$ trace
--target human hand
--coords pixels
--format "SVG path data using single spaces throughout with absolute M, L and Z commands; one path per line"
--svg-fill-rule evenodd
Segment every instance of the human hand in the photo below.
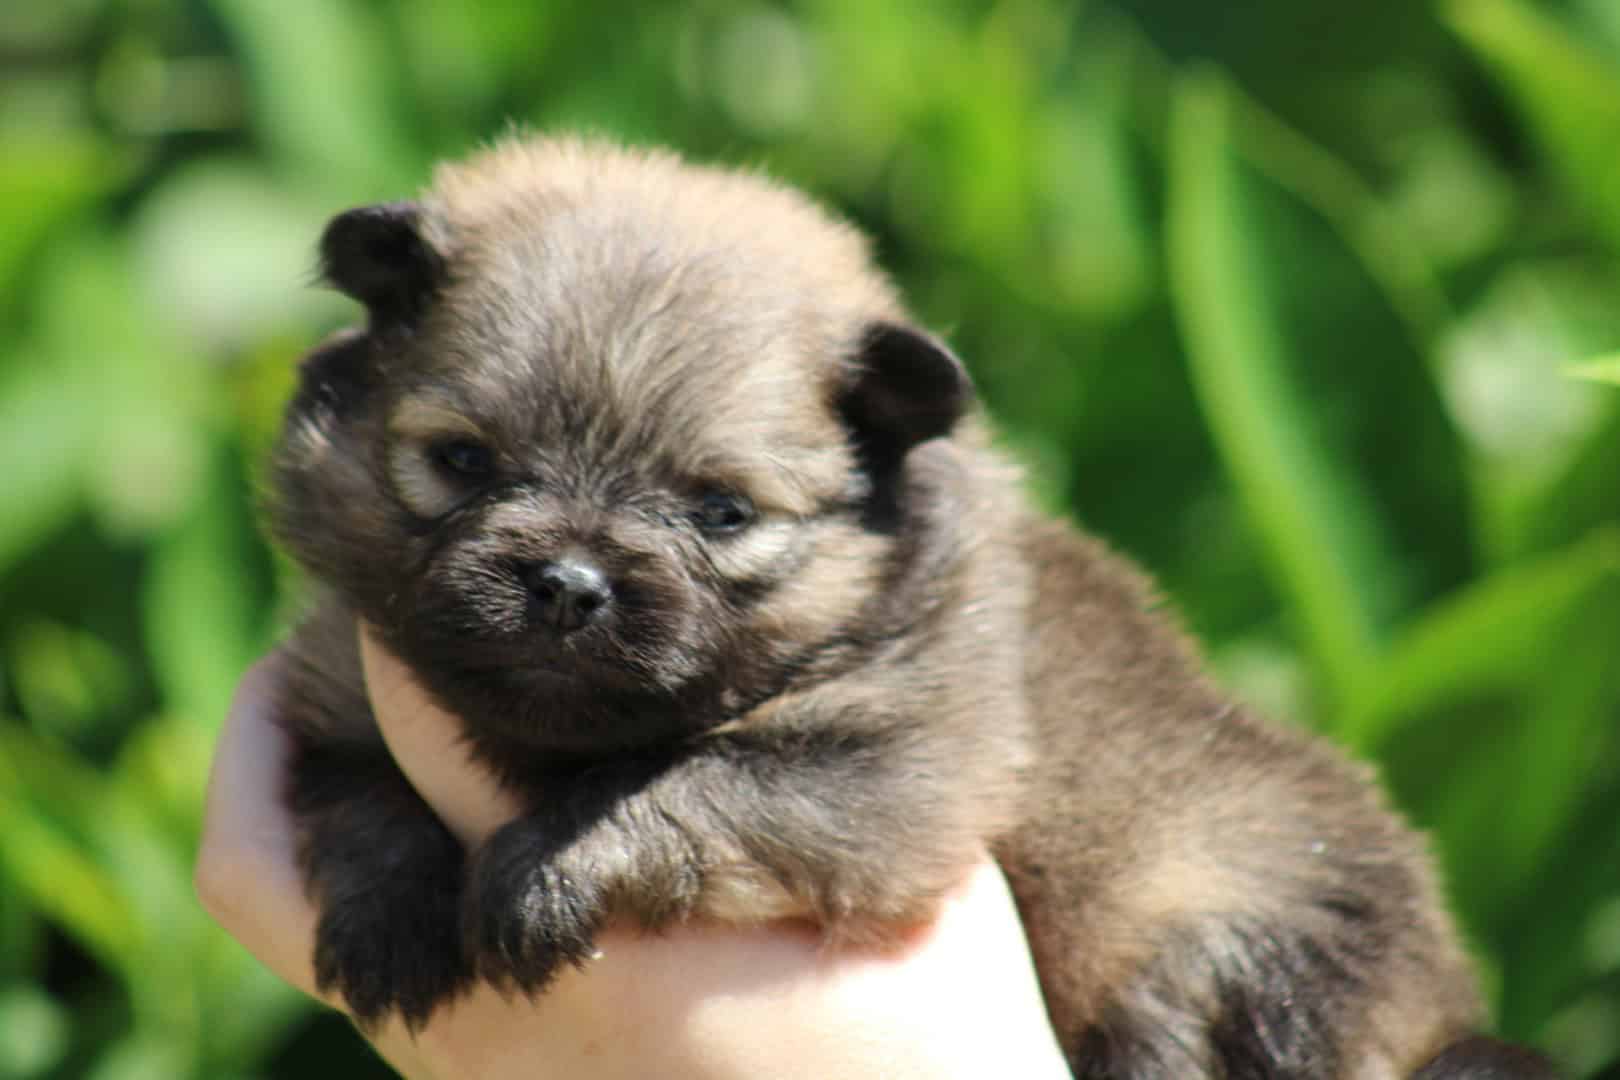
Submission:
M 1010 896 L 998 871 L 986 859 L 944 903 L 938 918 L 891 951 L 827 949 L 812 929 L 792 923 L 753 927 L 692 923 L 655 936 L 611 926 L 598 938 L 599 954 L 585 970 L 566 970 L 539 998 L 509 997 L 483 985 L 441 1010 L 414 1036 L 394 1020 L 367 1034 L 381 1054 L 409 1080 L 659 1077 L 677 1078 L 848 1077 L 934 1078 L 1067 1076 L 1046 1017 Z M 272 690 L 283 674 L 281 657 L 272 654 L 244 677 L 217 748 L 196 875 L 199 896 L 214 918 L 284 980 L 318 998 L 311 961 L 316 915 L 297 870 L 295 827 L 280 798 L 290 742 L 270 714 Z M 458 741 L 456 722 L 429 702 L 400 663 L 361 634 L 371 702 L 388 744 L 414 786 L 470 848 L 517 813 L 517 807 L 467 759 Z

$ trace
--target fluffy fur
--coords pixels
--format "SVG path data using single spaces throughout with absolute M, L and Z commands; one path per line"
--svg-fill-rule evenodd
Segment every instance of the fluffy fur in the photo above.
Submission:
M 273 531 L 327 592 L 288 645 L 297 665 L 281 710 L 300 747 L 290 784 L 309 885 L 321 908 L 316 967 L 364 1023 L 395 1009 L 415 1025 L 477 977 L 533 991 L 590 954 L 593 933 L 609 918 L 657 928 L 700 915 L 739 922 L 805 915 L 836 940 L 881 941 L 928 915 L 986 845 L 1006 872 L 1023 915 L 1052 1020 L 1077 1075 L 1100 1077 L 1531 1077 L 1543 1066 L 1482 1039 L 1460 1044 L 1481 1013 L 1472 978 L 1419 841 L 1386 810 L 1369 775 L 1314 738 L 1263 723 L 1217 691 L 1138 573 L 1068 526 L 1038 518 L 1019 498 L 1015 471 L 988 447 L 964 370 L 943 345 L 911 324 L 857 233 L 762 177 L 689 166 L 668 155 L 567 140 L 513 140 L 440 172 L 422 199 L 341 214 L 321 239 L 325 276 L 368 308 L 368 327 L 335 338 L 308 357 L 273 468 L 268 505 Z M 527 799 L 528 815 L 464 853 L 392 765 L 367 708 L 353 640 L 355 616 L 366 618 L 464 725 L 467 745 L 500 782 Z M 559 565 L 606 584 L 579 614 L 542 581 Z

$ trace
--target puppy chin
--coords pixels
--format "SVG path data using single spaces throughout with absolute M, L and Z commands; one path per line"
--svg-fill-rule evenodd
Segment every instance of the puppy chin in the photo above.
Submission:
M 449 710 L 465 718 L 476 718 L 484 732 L 537 748 L 586 753 L 643 745 L 710 725 L 719 709 L 701 683 L 714 665 L 713 642 L 695 632 L 702 621 L 670 611 L 623 612 L 566 635 L 533 614 L 517 596 L 495 604 L 487 594 L 476 599 L 444 592 L 431 599 L 420 593 L 414 616 L 399 626 L 391 644 Z
M 596 653 L 573 647 L 558 648 L 542 640 L 526 652 L 522 659 L 508 669 L 515 683 L 541 694 L 581 694 L 674 695 L 687 682 L 685 665 L 676 665 L 677 670 L 669 671 L 641 662 L 632 663 L 621 655 L 611 651 Z
M 663 745 L 724 721 L 718 710 L 695 708 L 688 694 L 663 692 L 638 681 L 604 678 L 599 668 L 586 673 L 539 666 L 514 666 L 494 678 L 445 695 L 452 707 L 465 694 L 465 708 L 456 710 L 463 716 L 476 716 L 479 729 L 466 732 L 477 743 L 484 736 L 500 742 L 517 743 L 544 753 L 593 756 Z

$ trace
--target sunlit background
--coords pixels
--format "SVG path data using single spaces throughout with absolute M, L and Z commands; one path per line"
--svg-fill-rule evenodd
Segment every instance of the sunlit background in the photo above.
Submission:
M 1079 518 L 1157 572 L 1231 685 L 1278 717 L 1327 732 L 1381 765 L 1397 801 L 1431 833 L 1507 1034 L 1553 1049 L 1581 1076 L 1620 1061 L 1620 387 L 1568 376 L 1565 366 L 1620 350 L 1620 0 L 1275 0 L 648 2 L 383 3 L 379 0 L 0 0 L 0 1080 L 384 1076 L 341 1020 L 318 1014 L 213 928 L 191 898 L 190 868 L 210 747 L 235 679 L 286 619 L 290 577 L 258 540 L 250 490 L 300 351 L 355 312 L 312 284 L 312 243 L 327 216 L 350 205 L 412 193 L 437 157 L 457 155 L 515 123 L 668 143 L 704 159 L 761 166 L 813 191 L 868 229 L 921 316 L 964 354 L 1043 503 Z

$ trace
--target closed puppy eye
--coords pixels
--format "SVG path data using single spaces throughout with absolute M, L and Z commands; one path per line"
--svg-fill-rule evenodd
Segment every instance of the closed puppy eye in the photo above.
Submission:
M 496 477 L 497 461 L 494 452 L 484 443 L 468 435 L 455 434 L 420 441 L 411 440 L 395 444 L 389 453 L 388 468 L 394 488 L 408 508 L 419 517 L 433 519 L 451 511 L 491 484 Z
M 723 534 L 737 532 L 751 523 L 757 515 L 753 503 L 744 496 L 722 491 L 710 491 L 701 496 L 692 513 L 693 519 L 704 531 L 714 534 Z
M 432 444 L 428 449 L 428 457 L 438 467 L 448 473 L 468 481 L 476 481 L 486 479 L 494 473 L 494 455 L 488 447 L 474 440 L 463 438 L 451 438 Z

